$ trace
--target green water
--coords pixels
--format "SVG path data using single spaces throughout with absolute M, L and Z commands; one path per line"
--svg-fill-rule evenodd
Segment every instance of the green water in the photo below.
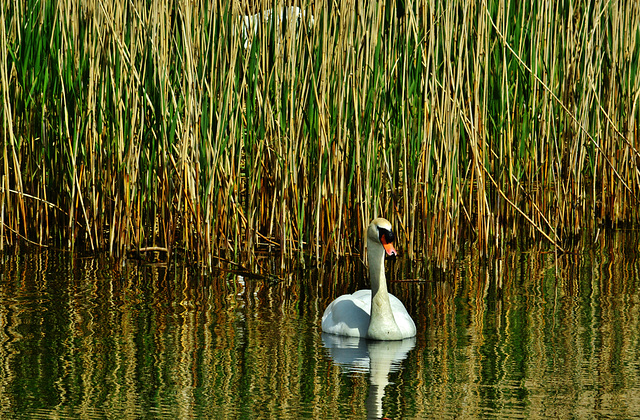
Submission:
M 319 326 L 324 307 L 336 296 L 365 286 L 362 262 L 353 260 L 317 268 L 296 269 L 268 279 L 252 278 L 227 270 L 202 275 L 196 267 L 147 265 L 132 261 L 116 267 L 105 258 L 74 258 L 65 252 L 29 251 L 2 255 L 0 286 L 0 418 L 169 418 L 173 419 L 212 418 L 390 418 L 640 418 L 640 270 L 637 234 L 620 232 L 561 256 L 539 245 L 504 251 L 498 257 L 481 257 L 469 246 L 446 272 L 399 259 L 387 264 L 391 292 L 404 301 L 419 330 L 416 339 L 399 343 L 346 342 L 322 335 Z M 255 270 L 269 271 L 272 261 L 263 257 Z

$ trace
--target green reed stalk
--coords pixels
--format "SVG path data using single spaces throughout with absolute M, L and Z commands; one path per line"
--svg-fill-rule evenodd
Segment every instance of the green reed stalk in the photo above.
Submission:
M 365 227 L 375 215 L 391 219 L 399 234 L 399 246 L 411 258 L 434 258 L 444 265 L 454 257 L 460 241 L 470 238 L 485 252 L 518 235 L 543 238 L 561 249 L 571 236 L 608 224 L 637 223 L 640 180 L 638 130 L 640 7 L 634 2 L 526 2 L 517 6 L 509 2 L 409 2 L 404 16 L 398 17 L 393 3 L 304 3 L 298 20 L 265 19 L 265 10 L 283 10 L 284 2 L 232 3 L 216 0 L 148 6 L 140 2 L 52 3 L 32 0 L 25 4 L 1 3 L 0 18 L 3 139 L 2 174 L 2 247 L 25 241 L 74 249 L 103 250 L 122 257 L 129 251 L 160 250 L 179 253 L 208 266 L 218 257 L 257 263 L 260 251 L 279 252 L 279 263 L 313 254 L 317 260 L 363 252 Z M 254 31 L 242 31 L 243 16 L 259 14 Z

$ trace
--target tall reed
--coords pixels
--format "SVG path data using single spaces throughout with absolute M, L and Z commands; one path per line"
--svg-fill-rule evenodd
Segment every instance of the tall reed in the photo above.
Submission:
M 208 266 L 219 256 L 245 262 L 262 250 L 277 251 L 282 261 L 310 254 L 319 260 L 332 255 L 360 254 L 364 246 L 363 231 L 375 214 L 391 219 L 399 233 L 399 246 L 410 258 L 433 258 L 445 265 L 455 254 L 461 240 L 473 239 L 481 249 L 499 248 L 518 235 L 553 241 L 561 251 L 569 246 L 572 236 L 584 230 L 596 232 L 602 225 L 637 224 L 640 184 L 638 127 L 640 7 L 636 1 L 550 2 L 475 2 L 405 1 L 404 15 L 392 2 L 303 2 L 300 20 L 258 19 L 257 31 L 241 31 L 242 16 L 284 8 L 282 1 L 244 2 L 206 1 L 152 3 L 115 1 L 3 2 L 0 12 L 0 83 L 2 87 L 1 246 L 26 242 L 77 249 L 107 250 L 119 257 L 136 250 L 179 251 Z

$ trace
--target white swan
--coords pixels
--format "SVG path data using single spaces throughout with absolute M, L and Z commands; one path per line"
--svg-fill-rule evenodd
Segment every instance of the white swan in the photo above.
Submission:
M 251 48 L 251 41 L 258 31 L 262 19 L 267 24 L 272 22 L 273 9 L 268 9 L 262 12 L 252 15 L 244 15 L 239 18 L 240 22 L 240 33 L 242 40 L 244 49 Z M 276 24 L 281 25 L 285 20 L 290 23 L 300 24 L 303 20 L 307 20 L 308 30 L 312 29 L 314 25 L 314 17 L 310 12 L 308 18 L 306 10 L 298 7 L 290 6 L 282 8 L 276 15 Z
M 388 293 L 384 270 L 384 263 L 385 253 L 389 255 L 396 255 L 396 251 L 393 246 L 394 235 L 389 221 L 383 218 L 377 218 L 370 223 L 367 232 L 367 252 L 369 263 L 370 279 L 372 290 L 360 290 L 352 294 L 343 295 L 334 300 L 326 309 L 322 318 L 322 330 L 327 333 L 355 337 L 364 337 L 377 340 L 399 340 L 416 336 L 416 329 L 415 324 L 400 300 L 394 296 Z

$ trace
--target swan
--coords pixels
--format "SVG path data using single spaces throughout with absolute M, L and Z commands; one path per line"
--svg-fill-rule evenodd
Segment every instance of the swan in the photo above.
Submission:
M 244 15 L 239 18 L 240 22 L 240 34 L 243 41 L 243 45 L 244 49 L 250 48 L 252 39 L 257 33 L 262 19 L 267 23 L 271 23 L 274 13 L 274 9 L 268 9 L 262 12 L 252 15 Z M 314 25 L 314 16 L 310 12 L 308 18 L 306 9 L 292 6 L 282 8 L 279 13 L 275 13 L 275 18 L 276 24 L 281 25 L 285 21 L 292 23 L 300 23 L 304 20 L 307 19 L 308 30 L 312 29 Z
M 369 266 L 370 279 L 372 290 L 359 290 L 352 294 L 342 295 L 329 304 L 322 317 L 322 330 L 327 333 L 345 336 L 366 338 L 376 340 L 400 340 L 416 336 L 416 329 L 415 324 L 402 302 L 393 295 L 388 293 L 384 270 L 384 262 L 385 254 L 390 256 L 398 254 L 393 246 L 394 236 L 390 222 L 383 218 L 377 218 L 372 221 L 367 230 L 367 251 Z

